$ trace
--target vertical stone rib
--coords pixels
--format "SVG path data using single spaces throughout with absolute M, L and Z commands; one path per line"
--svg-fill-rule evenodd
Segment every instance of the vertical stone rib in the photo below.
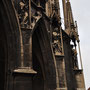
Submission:
M 20 31 L 20 35 L 21 45 L 21 67 L 24 67 L 24 57 L 23 59 L 24 56 L 23 45 L 21 32 Z
M 66 0 L 62 0 L 63 5 L 63 9 L 64 17 L 65 29 L 67 28 L 67 17 L 66 4 Z
M 32 68 L 32 35 L 30 35 L 29 45 L 30 47 L 29 46 L 30 57 L 30 61 L 29 65 L 31 66 L 28 66 Z
M 31 29 L 31 0 L 29 0 L 29 23 Z

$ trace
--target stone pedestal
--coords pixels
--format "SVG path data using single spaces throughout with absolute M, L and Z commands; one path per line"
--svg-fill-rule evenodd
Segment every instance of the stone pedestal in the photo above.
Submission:
M 32 69 L 28 67 L 21 67 L 23 68 L 15 69 L 13 72 L 13 90 L 32 90 L 32 79 L 35 74 L 37 74 L 37 72 L 36 72 Z

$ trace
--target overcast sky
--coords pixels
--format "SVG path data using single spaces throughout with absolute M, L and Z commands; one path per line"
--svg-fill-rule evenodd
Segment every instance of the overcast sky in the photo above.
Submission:
M 90 66 L 90 0 L 70 0 L 71 2 L 73 12 L 74 20 L 76 20 L 78 24 L 78 28 L 80 37 L 81 50 L 82 56 L 83 66 L 84 70 L 84 74 L 85 80 L 86 88 L 89 88 L 90 86 L 90 68 L 89 70 Z

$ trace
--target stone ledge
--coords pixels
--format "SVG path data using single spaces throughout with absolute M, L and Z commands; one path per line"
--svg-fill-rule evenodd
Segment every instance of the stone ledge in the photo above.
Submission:
M 38 73 L 31 68 L 29 67 L 21 67 L 19 68 L 14 70 L 13 73 L 16 74 L 36 74 Z
M 55 90 L 67 90 L 67 88 L 58 88 Z

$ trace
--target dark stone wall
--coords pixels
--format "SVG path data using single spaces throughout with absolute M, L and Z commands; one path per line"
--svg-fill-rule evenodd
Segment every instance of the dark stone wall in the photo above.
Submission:
M 40 65 L 42 71 L 43 77 L 42 79 L 44 79 L 44 89 L 46 90 L 50 90 L 48 89 L 53 90 L 56 88 L 56 71 L 55 64 L 53 60 L 52 51 L 50 44 L 50 40 L 48 36 L 48 31 L 47 33 L 46 28 L 43 23 L 43 26 L 41 23 L 42 23 L 42 21 L 39 25 L 42 25 L 42 26 L 37 27 L 33 34 L 33 49 L 32 47 L 33 51 L 33 59 L 39 60 L 37 61 L 41 64 Z M 32 67 L 36 67 L 38 65 L 39 66 L 37 62 L 37 64 L 33 63 L 36 65 Z
M 20 36 L 19 27 L 15 13 L 14 9 L 12 5 L 11 0 L 7 1 L 8 0 L 1 0 L 0 3 L 0 42 L 1 40 L 0 45 L 2 49 L 1 54 L 2 52 L 4 59 L 3 57 L 3 62 L 1 63 L 0 61 L 1 66 L 0 64 L 0 76 L 2 80 L 0 80 L 0 89 L 4 90 L 5 87 L 5 90 L 12 90 L 13 86 L 13 76 L 12 74 L 14 69 L 18 67 L 20 64 L 20 54 L 21 56 L 20 51 Z M 1 58 L 2 54 L 1 56 L 0 54 L 0 60 Z M 2 84 L 4 83 L 4 88 Z M 3 73 L 3 78 L 2 76 Z
M 66 81 L 65 68 L 65 63 L 63 57 L 57 56 L 56 57 L 57 69 L 58 73 L 59 83 L 60 88 L 67 88 L 66 85 Z
M 66 80 L 68 90 L 77 90 L 75 89 L 85 90 L 84 79 L 83 74 L 83 70 L 81 70 L 78 68 L 79 69 L 74 69 L 73 66 L 74 64 L 72 56 L 72 49 L 70 43 L 70 39 L 66 34 L 65 37 L 63 38 L 64 52 L 64 56 L 65 54 L 64 58 L 65 62 L 65 66 Z
M 73 69 L 72 64 L 73 66 L 72 59 L 72 55 L 71 50 L 70 41 L 68 37 L 64 38 L 64 43 L 63 41 L 64 47 L 64 56 L 65 54 L 64 58 L 65 62 L 65 66 L 66 80 L 68 90 L 75 90 L 75 85 L 74 87 L 75 84 L 73 72 Z
M 37 74 L 36 75 L 18 74 L 18 75 L 13 73 L 13 71 L 21 66 L 21 31 L 16 15 L 15 10 L 11 1 L 12 0 L 1 0 L 0 3 L 0 43 L 1 41 L 0 48 L 0 72 L 0 89 L 4 90 L 4 86 L 5 88 L 5 90 L 44 90 L 63 90 L 61 89 L 67 90 L 68 87 L 68 90 L 74 90 L 77 88 L 83 88 L 84 84 L 82 84 L 83 80 L 80 80 L 83 78 L 83 74 L 81 73 L 82 74 L 73 73 L 72 62 L 72 58 L 70 42 L 69 38 L 66 36 L 67 37 L 62 39 L 64 39 L 63 45 L 64 43 L 64 58 L 60 57 L 59 59 L 56 55 L 56 59 L 54 56 L 54 55 L 51 44 L 52 38 L 52 32 L 49 21 L 45 20 L 45 18 L 42 18 L 40 22 L 38 24 L 33 32 L 32 38 L 33 42 L 32 43 L 33 45 L 32 50 L 33 48 L 32 56 L 33 56 L 32 60 L 33 65 L 32 68 L 36 70 Z M 24 48 L 24 60 L 25 66 L 29 66 L 29 46 L 30 42 L 29 44 L 30 33 L 29 31 L 22 31 L 23 42 Z M 57 76 L 56 74 L 58 71 L 58 76 L 59 82 L 57 82 Z M 57 84 L 59 85 L 58 89 L 57 88 Z M 28 48 L 27 46 L 28 44 Z M 35 88 L 34 86 L 35 84 Z M 56 71 L 57 69 L 57 72 Z
M 30 90 L 31 89 L 32 90 L 32 76 L 28 75 L 26 75 L 22 74 L 24 75 L 19 75 L 15 77 L 14 76 L 13 83 L 13 90 Z

